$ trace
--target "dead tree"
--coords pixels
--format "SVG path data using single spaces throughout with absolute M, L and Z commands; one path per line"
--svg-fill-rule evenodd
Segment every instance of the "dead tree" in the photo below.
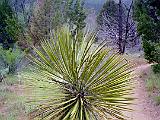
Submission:
M 120 0 L 119 1 L 118 7 L 119 5 L 118 12 L 118 33 L 119 37 L 118 38 L 118 43 L 117 41 L 118 45 L 119 53 L 122 53 L 123 50 L 122 49 L 123 44 L 122 46 L 123 40 L 123 20 L 122 13 L 123 15 L 122 5 L 122 1 Z
M 133 19 L 133 9 L 132 11 L 133 4 L 133 0 L 132 1 L 130 5 L 128 6 L 123 3 L 122 0 L 118 0 L 120 1 L 117 3 L 112 0 L 108 0 L 110 1 L 107 1 L 98 17 L 98 30 L 100 38 L 102 36 L 106 38 L 104 39 L 111 39 L 113 44 L 117 44 L 116 45 L 118 49 L 119 53 L 124 53 L 127 45 L 132 47 L 138 43 L 136 42 L 140 40 L 139 39 L 137 32 L 136 24 L 134 20 Z

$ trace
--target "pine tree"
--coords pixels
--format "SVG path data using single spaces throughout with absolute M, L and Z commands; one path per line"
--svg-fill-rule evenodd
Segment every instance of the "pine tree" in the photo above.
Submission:
M 84 1 L 80 0 L 70 0 L 68 3 L 69 8 L 67 13 L 70 25 L 74 27 L 75 25 L 75 31 L 80 32 L 86 25 L 85 21 L 86 17 L 84 6 Z
M 155 61 L 156 62 L 160 63 L 160 50 L 159 52 L 160 46 L 159 48 L 160 40 L 160 6 L 160 1 L 158 0 L 137 0 L 135 3 L 135 19 L 137 20 L 138 24 L 138 31 L 141 36 L 142 36 L 143 46 L 145 54 L 145 58 L 151 62 Z
M 3 0 L 0 5 L 0 43 L 2 44 L 4 48 L 9 49 L 7 48 L 12 47 L 13 43 L 16 42 L 9 34 L 6 29 L 7 25 L 7 21 L 5 21 L 9 18 L 12 18 L 13 12 L 9 4 L 9 1 L 7 0 Z
M 40 43 L 40 41 L 42 38 L 46 38 L 49 37 L 50 32 L 57 29 L 57 27 L 59 27 L 63 24 L 64 20 L 64 15 L 63 17 L 64 11 L 63 6 L 66 6 L 63 4 L 63 0 L 38 0 L 38 1 L 33 12 L 33 15 L 29 24 L 29 34 L 31 37 L 34 45 Z

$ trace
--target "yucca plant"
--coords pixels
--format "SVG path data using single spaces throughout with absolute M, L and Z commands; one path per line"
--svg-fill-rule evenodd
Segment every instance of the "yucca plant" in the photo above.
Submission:
M 40 105 L 30 114 L 32 118 L 40 118 L 48 120 L 99 120 L 108 119 L 113 117 L 124 120 L 125 116 L 123 115 L 123 111 L 130 110 L 127 106 L 131 103 L 132 98 L 130 98 L 131 87 L 130 85 L 132 77 L 131 72 L 132 72 L 131 67 L 127 61 L 121 55 L 111 52 L 111 50 L 107 49 L 104 42 L 96 47 L 94 46 L 95 34 L 88 35 L 84 35 L 83 38 L 78 37 L 78 35 L 73 37 L 71 33 L 68 28 L 64 28 L 55 32 L 54 37 L 52 37 L 48 40 L 42 40 L 41 45 L 41 49 L 34 48 L 34 52 L 37 53 L 29 57 L 36 65 L 39 69 L 39 75 L 44 76 L 49 83 L 53 83 L 57 85 L 57 88 L 51 88 L 54 90 L 59 88 L 59 93 L 57 92 L 53 93 L 50 99 L 40 102 Z M 83 41 L 80 43 L 77 41 Z

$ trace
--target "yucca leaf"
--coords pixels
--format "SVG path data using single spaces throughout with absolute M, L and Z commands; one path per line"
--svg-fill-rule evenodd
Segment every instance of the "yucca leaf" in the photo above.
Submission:
M 94 45 L 94 41 L 96 37 L 94 33 L 90 35 L 86 35 L 80 38 L 78 35 L 74 36 L 73 37 L 71 33 L 68 28 L 62 28 L 64 29 L 57 30 L 53 36 L 51 36 L 49 40 L 43 40 L 41 43 L 41 49 L 34 48 L 36 55 L 31 55 L 30 59 L 35 63 L 39 70 L 39 72 L 33 74 L 41 74 L 40 80 L 51 83 L 50 86 L 51 87 L 41 86 L 44 90 L 53 90 L 54 93 L 50 96 L 51 100 L 44 100 L 44 102 L 39 102 L 40 106 L 37 106 L 37 108 L 33 113 L 33 117 L 37 118 L 42 118 L 48 120 L 97 120 L 106 119 L 113 117 L 123 120 L 127 118 L 123 115 L 123 111 L 131 111 L 127 106 L 130 104 L 133 99 L 130 96 L 132 88 L 131 84 L 132 84 L 131 80 L 133 79 L 132 72 L 133 71 L 131 66 L 125 58 L 118 54 L 105 47 L 106 45 L 105 41 L 100 44 L 96 47 Z M 37 77 L 33 77 L 32 74 L 30 81 L 37 80 Z M 56 90 L 50 88 L 54 87 L 54 84 L 59 87 L 55 87 Z M 82 41 L 81 43 L 78 41 Z

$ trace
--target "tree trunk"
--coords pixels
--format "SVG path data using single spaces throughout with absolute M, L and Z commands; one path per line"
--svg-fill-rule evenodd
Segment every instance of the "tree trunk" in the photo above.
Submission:
M 128 11 L 127 16 L 126 24 L 125 29 L 125 37 L 122 43 L 123 43 L 122 52 L 123 54 L 125 52 L 126 44 L 128 38 L 129 28 L 129 20 L 130 14 L 133 4 L 133 0 L 132 1 Z
M 123 24 L 122 11 L 122 2 L 123 1 L 119 0 L 119 12 L 118 16 L 119 14 L 118 26 L 119 30 L 117 31 L 119 31 L 118 35 L 119 33 L 118 44 L 119 53 L 123 53 L 122 47 L 123 37 Z

